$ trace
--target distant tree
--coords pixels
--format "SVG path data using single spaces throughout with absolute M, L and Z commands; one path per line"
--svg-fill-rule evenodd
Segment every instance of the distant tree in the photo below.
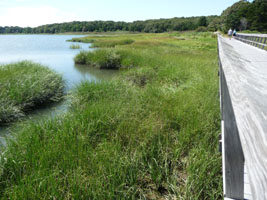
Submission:
M 123 30 L 128 31 L 158 33 L 169 31 L 177 31 L 194 30 L 201 25 L 206 26 L 213 20 L 218 16 L 208 16 L 206 17 L 191 17 L 187 18 L 183 17 L 181 18 L 161 19 L 141 21 L 136 21 L 129 23 L 124 22 L 102 21 L 95 21 L 87 22 L 85 21 L 81 22 L 77 21 L 66 23 L 61 23 L 45 25 L 34 28 L 7 27 L 0 27 L 0 33 L 37 33 L 35 34 L 42 33 L 48 33 L 52 34 L 56 33 L 73 32 L 87 32 L 110 31 L 118 31 Z
M 223 29 L 221 28 L 222 26 L 222 19 L 221 17 L 217 17 L 215 18 L 209 23 L 208 28 L 209 31 L 214 31 L 212 32 Z
M 240 19 L 240 23 L 239 30 L 242 30 L 240 31 L 245 30 L 247 29 L 248 21 L 248 20 L 244 17 Z
M 248 13 L 247 15 L 249 23 L 251 27 L 249 28 L 252 30 L 263 31 L 267 31 L 267 1 L 265 0 L 255 0 L 251 5 L 248 11 Z
M 240 0 L 240 1 L 227 8 L 228 9 L 224 10 L 221 16 L 222 20 L 222 27 L 221 27 L 225 32 L 230 28 L 232 28 L 239 29 L 240 25 L 240 19 L 244 17 L 246 12 L 248 9 L 250 5 L 250 3 L 246 0 Z
M 205 16 L 201 16 L 203 17 L 200 17 L 198 22 L 198 26 L 207 26 L 207 18 Z
M 207 32 L 208 31 L 207 27 L 203 26 L 199 26 L 196 30 L 196 32 Z

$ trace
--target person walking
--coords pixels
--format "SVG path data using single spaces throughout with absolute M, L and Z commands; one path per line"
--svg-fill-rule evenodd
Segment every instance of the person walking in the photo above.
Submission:
M 237 32 L 236 33 L 236 29 L 234 29 L 233 34 L 234 38 L 235 37 Z
M 233 32 L 231 28 L 228 30 L 228 35 L 230 39 L 230 41 L 233 33 Z

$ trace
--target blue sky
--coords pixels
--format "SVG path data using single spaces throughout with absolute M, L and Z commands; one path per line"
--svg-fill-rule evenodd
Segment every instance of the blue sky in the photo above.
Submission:
M 46 24 L 63 22 L 76 21 L 110 20 L 117 21 L 125 21 L 129 22 L 137 20 L 155 19 L 164 18 L 196 16 L 209 15 L 220 15 L 223 10 L 239 0 L 0 0 L 0 26 L 20 26 L 24 27 L 28 26 L 33 27 Z

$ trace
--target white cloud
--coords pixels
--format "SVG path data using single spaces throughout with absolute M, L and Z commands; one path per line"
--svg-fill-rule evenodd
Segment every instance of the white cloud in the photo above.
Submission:
M 76 20 L 80 20 L 79 19 L 74 13 L 66 12 L 60 10 L 54 7 L 48 6 L 41 6 L 37 7 L 13 7 L 5 9 L 4 11 L 0 13 L 0 26 L 15 26 L 28 27 L 26 26 L 35 27 L 41 25 L 49 24 L 54 23 L 67 22 Z M 16 0 L 19 1 L 26 1 L 24 0 Z

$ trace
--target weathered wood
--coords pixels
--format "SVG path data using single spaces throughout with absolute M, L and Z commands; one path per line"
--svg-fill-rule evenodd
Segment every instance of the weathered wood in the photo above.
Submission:
M 245 44 L 236 40 L 231 40 L 223 38 L 220 35 L 218 39 L 219 49 L 219 55 L 222 65 L 222 69 L 229 94 L 230 101 L 233 109 L 234 119 L 229 116 L 231 123 L 235 120 L 245 160 L 248 170 L 248 175 L 252 196 L 254 200 L 260 200 L 267 199 L 267 100 L 267 55 L 266 51 Z M 226 115 L 223 115 L 224 118 L 225 134 L 227 134 Z M 226 104 L 225 101 L 223 106 L 224 108 Z
M 246 168 L 247 168 L 245 164 L 244 171 L 244 199 L 248 200 L 252 200 L 253 199 L 251 191 L 250 182 L 249 183 L 248 173 Z
M 222 123 L 223 127 L 222 131 L 223 143 L 223 163 L 224 169 L 223 167 L 224 187 L 224 193 L 226 197 L 236 199 L 244 199 L 244 162 L 243 153 L 240 141 L 237 127 L 230 96 L 229 95 L 228 86 L 222 68 L 223 66 L 221 65 L 221 86 L 222 108 L 222 114 L 223 114 L 222 118 L 223 122 Z M 221 60 L 222 53 L 219 58 Z
M 267 34 L 256 34 L 252 33 L 254 34 L 242 33 L 238 33 L 238 35 L 247 36 L 247 37 L 249 36 L 253 36 L 256 37 L 254 36 L 263 37 L 267 37 Z
M 263 46 L 262 44 L 261 49 L 264 49 L 265 48 L 265 44 L 264 46 L 266 38 L 262 38 L 262 42 Z
M 267 50 L 266 40 L 267 36 L 267 34 L 242 34 L 238 33 L 235 38 L 238 40 L 242 41 L 243 42 L 257 47 L 265 50 L 265 49 Z

